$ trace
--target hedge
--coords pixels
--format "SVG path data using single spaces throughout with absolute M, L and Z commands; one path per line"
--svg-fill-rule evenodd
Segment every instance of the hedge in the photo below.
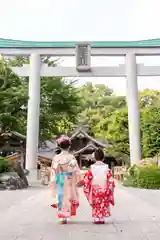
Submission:
M 149 166 L 151 167 L 139 168 L 139 171 L 137 172 L 136 181 L 137 187 L 151 189 L 159 189 L 160 187 L 160 168 L 155 166 Z
M 131 186 L 140 188 L 153 189 L 160 189 L 160 168 L 157 166 L 151 165 L 153 166 L 148 166 L 142 167 L 132 166 L 129 170 L 129 174 L 128 179 L 130 179 L 130 185 Z M 124 185 L 129 185 L 129 184 L 125 184 L 125 182 L 124 181 Z

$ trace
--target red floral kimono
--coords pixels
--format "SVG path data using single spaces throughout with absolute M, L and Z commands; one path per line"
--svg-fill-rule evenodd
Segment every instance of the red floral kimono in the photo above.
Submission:
M 88 201 L 92 207 L 92 218 L 93 216 L 95 222 L 100 223 L 100 222 L 104 223 L 104 218 L 110 216 L 110 204 L 114 206 L 114 188 L 115 186 L 114 181 L 112 178 L 112 174 L 110 170 L 108 169 L 108 165 L 104 164 L 103 162 L 97 161 L 96 163 L 92 165 L 90 170 L 85 173 L 84 179 L 80 181 L 80 184 L 82 184 L 84 193 Z

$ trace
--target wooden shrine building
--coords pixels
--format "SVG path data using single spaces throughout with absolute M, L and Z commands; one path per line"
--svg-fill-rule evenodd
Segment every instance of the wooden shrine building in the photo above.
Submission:
M 4 156 L 10 155 L 16 152 L 20 152 L 26 148 L 26 136 L 23 135 L 17 132 L 13 131 L 9 132 L 3 133 L 0 135 L 0 153 L 3 157 Z
M 70 150 L 75 156 L 77 160 L 80 167 L 81 168 L 89 167 L 93 161 L 92 162 L 93 158 L 92 155 L 95 149 L 100 148 L 104 149 L 107 148 L 108 144 L 107 143 L 103 143 L 98 140 L 95 139 L 86 132 L 83 128 L 79 128 L 74 132 L 70 138 L 71 140 L 71 146 Z
M 3 133 L 0 135 L 0 156 L 6 157 L 11 160 L 13 159 L 13 160 L 15 159 L 19 161 L 24 168 L 25 164 L 26 139 L 26 136 L 23 135 L 17 132 L 13 131 L 9 132 Z

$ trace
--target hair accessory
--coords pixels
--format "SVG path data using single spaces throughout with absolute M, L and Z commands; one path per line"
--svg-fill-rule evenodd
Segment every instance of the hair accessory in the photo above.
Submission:
M 67 142 L 71 143 L 71 141 L 69 137 L 67 136 L 62 136 L 55 141 L 59 144 L 60 144 L 65 141 L 69 141 Z

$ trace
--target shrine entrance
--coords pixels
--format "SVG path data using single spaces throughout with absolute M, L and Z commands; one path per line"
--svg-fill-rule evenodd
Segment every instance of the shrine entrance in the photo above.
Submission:
M 30 170 L 35 170 L 37 166 L 37 158 L 39 127 L 40 92 L 40 76 L 83 77 L 126 77 L 127 81 L 127 96 L 128 114 L 129 130 L 130 152 L 130 158 L 131 164 L 138 164 L 141 158 L 140 129 L 140 123 L 139 104 L 138 97 L 137 76 L 160 76 L 160 66 L 146 66 L 136 63 L 136 56 L 145 56 L 160 55 L 160 39 L 140 41 L 120 42 L 44 42 L 22 41 L 0 39 L 0 54 L 8 56 L 30 56 L 30 64 L 19 67 L 13 67 L 13 70 L 20 76 L 29 76 L 29 92 L 28 109 L 27 132 L 26 157 L 26 168 Z M 125 57 L 125 63 L 118 66 L 92 67 L 91 60 L 91 56 L 121 56 Z M 51 67 L 41 63 L 41 56 L 68 57 L 75 57 L 76 67 L 60 67 L 62 66 Z

